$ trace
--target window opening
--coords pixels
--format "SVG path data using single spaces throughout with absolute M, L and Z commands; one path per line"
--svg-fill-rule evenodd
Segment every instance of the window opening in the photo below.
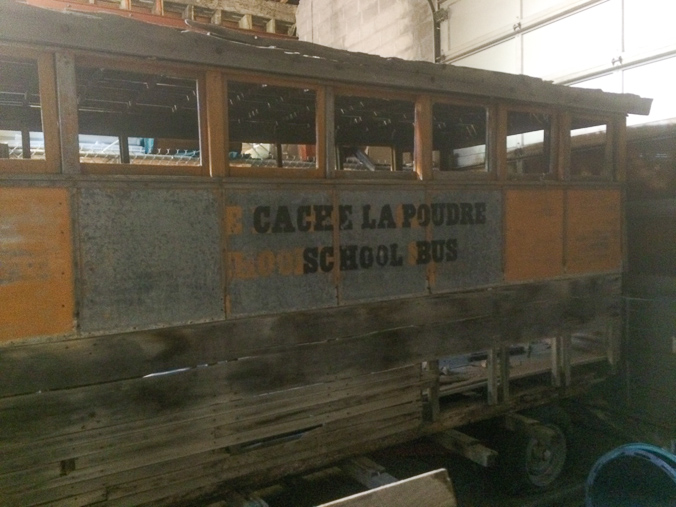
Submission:
M 228 81 L 229 155 L 231 167 L 255 167 L 313 169 L 317 168 L 316 153 L 316 90 L 309 88 L 278 86 L 265 83 L 253 83 Z
M 29 59 L 17 58 L 0 55 L 0 159 L 45 159 L 44 139 L 42 123 L 37 61 Z
M 551 173 L 550 157 L 551 141 L 551 115 L 544 113 L 509 111 L 508 116 L 506 145 L 507 151 L 507 172 L 511 175 L 541 175 Z
M 338 160 L 337 167 L 341 170 L 374 171 L 413 171 L 414 125 L 415 107 L 413 101 L 353 96 L 335 96 L 335 127 L 336 153 Z
M 611 176 L 612 156 L 609 145 L 608 126 L 607 122 L 587 118 L 573 117 L 571 127 L 571 149 L 570 172 L 572 178 L 596 177 Z
M 78 103 L 80 162 L 191 166 L 201 165 L 199 133 L 197 85 L 196 79 L 126 71 L 104 68 L 76 67 Z
M 486 135 L 487 131 L 487 113 L 485 107 L 471 106 L 464 106 L 440 103 L 435 103 L 433 107 L 433 169 L 443 171 L 452 171 L 477 173 L 487 171 L 486 157 L 487 151 Z

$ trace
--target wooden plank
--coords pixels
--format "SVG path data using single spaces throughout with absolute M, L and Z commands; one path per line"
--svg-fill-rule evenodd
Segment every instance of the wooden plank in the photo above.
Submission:
M 205 74 L 200 74 L 196 82 L 198 119 L 199 127 L 199 137 L 200 159 L 201 175 L 206 176 L 211 176 L 211 166 L 210 157 L 212 151 L 209 142 L 209 115 L 208 111 L 209 107 L 214 106 L 218 107 L 218 104 L 208 104 L 208 100 L 206 88 L 207 87 Z M 220 109 L 215 109 L 214 113 L 225 110 L 222 106 Z M 221 145 L 221 150 L 228 149 Z M 223 141 L 220 145 L 226 144 Z M 227 134 L 226 130 L 223 134 Z
M 419 179 L 427 180 L 432 179 L 432 101 L 428 95 L 422 95 L 416 100 L 415 109 L 415 119 L 414 126 L 415 130 L 414 139 L 414 153 L 415 169 Z
M 457 430 L 449 430 L 432 436 L 433 440 L 441 445 L 445 448 L 463 456 L 484 467 L 491 467 L 495 465 L 497 460 L 497 452 L 483 445 L 482 442 Z
M 112 459 L 119 446 L 144 445 L 150 441 L 184 431 L 186 435 L 192 430 L 203 431 L 208 439 L 220 439 L 214 447 L 238 444 L 322 423 L 359 413 L 365 409 L 399 403 L 403 400 L 420 399 L 419 368 L 411 367 L 396 371 L 362 377 L 358 379 L 269 394 L 199 409 L 188 407 L 176 410 L 169 415 L 161 415 L 139 420 L 135 423 L 124 421 L 124 407 L 119 410 L 121 424 L 115 420 L 99 421 L 104 427 L 74 433 L 66 428 L 58 428 L 54 437 L 4 445 L 5 458 L 0 473 L 0 481 L 5 487 L 12 483 L 11 476 L 16 475 L 22 485 L 21 475 L 14 474 L 16 470 L 35 467 L 45 462 L 45 456 L 58 466 L 59 461 L 77 458 L 78 469 L 84 466 L 83 456 L 91 457 L 108 449 L 107 459 Z M 83 404 L 94 410 L 101 410 L 84 397 Z M 160 435 L 146 435 L 149 428 Z M 42 420 L 44 424 L 54 424 L 55 421 Z
M 333 87 L 322 87 L 323 93 L 324 114 L 322 123 L 324 135 L 323 137 L 318 137 L 319 141 L 319 147 L 324 146 L 324 165 L 319 168 L 323 168 L 326 176 L 330 178 L 334 176 L 337 166 L 335 139 L 335 96 Z
M 207 9 L 218 9 L 224 11 L 270 19 L 272 18 L 289 23 L 295 23 L 295 18 L 296 6 L 294 5 L 275 2 L 267 0 L 171 0 L 172 3 L 190 5 Z
M 81 163 L 81 174 L 90 175 L 170 175 L 199 176 L 203 174 L 203 167 L 196 165 L 190 166 L 139 164 L 127 164 L 129 165 L 114 163 Z
M 329 116 L 329 109 L 331 106 L 327 104 L 327 93 L 325 87 L 321 87 L 317 89 L 316 101 L 315 130 L 315 140 L 314 145 L 316 149 L 316 159 L 315 163 L 319 173 L 326 177 L 327 158 L 326 160 L 328 149 L 327 145 L 330 141 L 328 131 L 330 123 L 333 129 L 333 115 Z
M 205 79 L 206 95 L 206 109 L 207 123 L 208 127 L 206 133 L 208 139 L 210 175 L 213 177 L 221 177 L 226 175 L 227 171 L 227 166 L 228 148 L 226 140 L 228 139 L 228 127 L 225 104 L 227 92 L 221 72 L 208 71 Z
M 244 14 L 240 19 L 238 23 L 239 28 L 249 30 L 253 29 L 253 20 L 252 15 L 248 14 Z
M 214 9 L 214 10 L 210 19 L 210 23 L 214 25 L 221 25 L 222 23 L 222 10 L 220 9 Z
M 510 365 L 509 346 L 501 346 L 499 352 L 499 373 L 500 403 L 508 403 L 510 396 Z
M 223 465 L 228 463 L 228 457 L 240 455 L 231 448 L 214 447 L 194 445 L 190 446 L 170 445 L 177 444 L 179 439 L 195 441 L 200 436 L 198 431 L 188 431 L 171 439 L 166 438 L 161 442 L 156 442 L 157 447 L 165 442 L 169 445 L 156 448 L 149 443 L 145 443 L 138 448 L 139 455 L 130 447 L 124 460 L 112 461 L 106 460 L 95 466 L 81 470 L 75 469 L 66 476 L 60 472 L 58 462 L 53 466 L 50 479 L 48 468 L 29 470 L 17 477 L 16 486 L 3 486 L 4 495 L 30 495 L 30 489 L 25 489 L 31 484 L 41 484 L 40 491 L 35 491 L 32 496 L 40 501 L 55 499 L 64 494 L 72 494 L 82 488 L 78 494 L 86 494 L 101 483 L 107 487 L 107 498 L 110 499 L 131 493 L 131 489 L 122 483 L 117 488 L 111 488 L 111 478 L 132 470 L 136 471 L 131 476 L 133 482 L 143 483 L 144 470 L 149 467 L 166 474 L 163 463 L 183 458 L 189 463 L 196 454 L 208 457 L 211 450 L 225 458 Z M 407 404 L 390 407 L 374 407 L 369 413 L 401 413 L 412 414 L 411 409 L 419 413 L 420 404 Z M 287 439 L 272 440 L 257 447 L 244 447 L 242 453 L 254 452 L 259 448 L 275 447 Z M 298 436 L 290 439 L 304 438 L 309 434 L 323 431 L 321 425 L 308 432 L 299 432 Z M 241 472 L 235 464 L 229 473 L 232 478 L 237 477 Z M 74 467 L 84 464 L 80 457 L 74 460 Z M 353 414 L 350 418 L 359 418 L 361 414 Z M 262 464 L 252 463 L 253 469 Z M 369 434 L 364 432 L 364 438 L 369 438 Z M 155 451 L 148 457 L 148 450 Z M 345 436 L 341 445 L 346 445 Z M 321 438 L 323 446 L 327 444 Z
M 3 261 L 0 267 L 0 334 L 0 341 L 17 340 L 33 336 L 65 335 L 73 332 L 74 308 L 70 202 L 68 190 L 61 188 L 10 188 L 0 188 L 0 229 L 4 238 L 0 243 L 0 255 Z M 10 378 L 0 374 L 7 382 L 11 382 Z
M 229 412 L 245 418 L 256 417 L 256 404 L 271 410 L 306 406 L 326 397 L 339 403 L 341 399 L 355 396 L 360 391 L 369 394 L 391 388 L 417 384 L 419 374 L 415 366 L 376 374 L 372 374 L 299 389 L 286 390 L 245 398 L 235 392 L 225 383 L 214 385 L 214 374 L 191 375 L 189 371 L 182 375 L 173 375 L 155 379 L 142 379 L 62 391 L 35 394 L 2 401 L 2 426 L 8 430 L 2 434 L 3 447 L 8 454 L 16 452 L 30 459 L 32 448 L 39 457 L 41 448 L 52 440 L 52 445 L 72 446 L 75 438 L 96 442 L 126 432 L 141 430 L 150 425 L 161 426 L 204 417 L 221 417 Z M 191 393 L 183 402 L 178 402 L 180 397 L 173 399 L 167 394 L 179 389 Z M 36 406 L 41 417 L 35 417 Z
M 13 381 L 0 383 L 0 392 L 5 396 L 64 388 L 132 378 L 158 372 L 249 357 L 247 360 L 222 364 L 223 372 L 232 371 L 232 390 L 263 392 L 275 387 L 265 369 L 282 367 L 279 388 L 299 382 L 303 375 L 349 375 L 364 369 L 382 370 L 450 355 L 490 349 L 496 340 L 516 343 L 525 335 L 541 335 L 593 319 L 617 303 L 619 296 L 617 277 L 593 278 L 587 280 L 565 281 L 499 289 L 478 294 L 451 295 L 364 305 L 356 307 L 236 320 L 220 323 L 75 340 L 3 348 L 0 357 L 1 376 Z M 370 363 L 372 351 L 389 350 L 393 354 L 377 357 Z M 266 354 L 265 361 L 253 361 L 250 357 Z M 303 351 L 283 350 L 304 344 Z M 290 369 L 297 363 L 301 369 L 293 374 Z M 203 371 L 195 370 L 189 374 L 208 375 Z M 303 357 L 311 358 L 307 364 L 299 363 Z M 349 338 L 354 332 L 365 334 Z
M 563 190 L 521 190 L 511 189 L 506 192 L 505 231 L 505 278 L 510 281 L 541 279 L 563 275 L 563 204 L 564 194 Z
M 622 242 L 621 189 L 571 189 L 567 191 L 566 273 L 586 273 L 622 270 Z
M 488 350 L 486 369 L 487 375 L 487 403 L 490 405 L 497 405 L 499 402 L 499 376 L 500 374 L 498 358 L 498 349 L 494 347 Z
M 61 156 L 61 171 L 66 174 L 76 174 L 80 172 L 79 139 L 77 87 L 75 69 L 75 62 L 72 54 L 58 52 L 55 56 L 55 68 L 57 97 L 59 116 Z
M 372 490 L 354 495 L 335 501 L 323 504 L 318 507 L 381 507 L 386 505 L 390 507 L 408 507 L 412 505 L 424 505 L 430 507 L 454 507 L 458 505 L 452 485 L 446 469 L 442 469 L 426 473 Z
M 197 466 L 198 472 L 194 478 L 213 485 L 226 478 L 234 478 L 246 473 L 259 472 L 268 466 L 273 470 L 278 470 L 280 465 L 288 461 L 289 452 L 293 452 L 294 456 L 317 459 L 319 447 L 333 451 L 364 441 L 379 442 L 383 437 L 401 432 L 402 428 L 409 430 L 420 422 L 420 403 L 411 403 L 383 409 L 377 408 L 365 414 L 356 415 L 324 425 L 324 427 L 309 433 L 300 440 L 295 440 L 234 455 L 219 450 L 215 455 L 210 452 L 201 452 L 196 463 L 188 459 L 189 466 Z M 127 505 L 138 503 L 141 498 L 163 498 L 172 484 L 190 476 L 185 471 L 167 474 L 164 463 L 159 467 L 153 465 L 149 467 L 157 473 L 167 475 L 166 480 L 157 478 L 141 479 L 147 466 L 139 468 L 133 456 L 129 457 L 128 472 L 105 477 L 94 474 L 90 481 L 76 483 L 84 491 L 94 489 L 101 480 L 106 485 L 108 501 L 122 496 Z M 35 501 L 48 501 L 65 492 L 73 492 L 73 485 L 68 484 L 72 477 L 58 478 L 51 484 L 63 484 L 62 487 L 23 493 Z M 358 427 L 362 428 L 358 435 L 348 438 L 346 433 Z M 184 493 L 196 487 L 194 483 L 183 483 Z M 174 465 L 181 465 L 172 455 L 168 462 L 170 470 Z M 205 470 L 211 470 L 221 475 L 204 477 Z M 218 457 L 219 466 L 213 461 L 214 456 Z M 203 469 L 202 460 L 208 468 Z
M 364 456 L 359 456 L 342 462 L 339 466 L 343 472 L 367 488 L 372 489 L 391 483 L 397 482 L 396 478 L 385 472 L 385 468 Z

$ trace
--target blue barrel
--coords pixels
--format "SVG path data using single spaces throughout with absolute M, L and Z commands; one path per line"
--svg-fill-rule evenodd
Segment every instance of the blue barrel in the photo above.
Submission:
M 635 507 L 639 506 L 662 507 L 676 507 L 676 455 L 652 445 L 636 443 L 621 446 L 607 453 L 596 462 L 589 475 L 586 484 L 586 507 Z

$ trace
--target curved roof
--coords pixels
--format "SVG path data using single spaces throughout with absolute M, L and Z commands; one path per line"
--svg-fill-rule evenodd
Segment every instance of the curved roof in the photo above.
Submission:
M 0 3 L 0 41 L 42 45 L 214 66 L 276 74 L 281 76 L 312 78 L 352 84 L 385 86 L 414 91 L 463 93 L 481 97 L 490 97 L 588 109 L 602 112 L 648 114 L 652 100 L 629 94 L 619 94 L 557 85 L 532 77 L 419 61 L 408 61 L 340 50 L 294 40 L 268 39 L 264 35 L 246 34 L 210 25 L 188 22 L 184 31 L 171 28 L 144 24 L 115 15 L 101 14 L 83 14 L 70 11 L 53 11 L 10 2 Z

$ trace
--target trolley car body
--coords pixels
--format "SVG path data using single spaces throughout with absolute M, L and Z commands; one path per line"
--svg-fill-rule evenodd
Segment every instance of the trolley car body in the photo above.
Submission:
M 646 114 L 651 102 L 632 96 L 555 86 L 532 78 L 348 53 L 303 43 L 216 31 L 210 34 L 148 26 L 118 17 L 60 13 L 4 2 L 0 8 L 0 132 L 0 296 L 0 502 L 4 505 L 60 505 L 169 503 L 272 479 L 360 453 L 581 392 L 613 369 L 618 357 L 620 281 L 625 255 L 623 224 L 624 133 L 626 113 Z M 543 347 L 542 361 L 514 353 L 533 349 L 534 342 Z

